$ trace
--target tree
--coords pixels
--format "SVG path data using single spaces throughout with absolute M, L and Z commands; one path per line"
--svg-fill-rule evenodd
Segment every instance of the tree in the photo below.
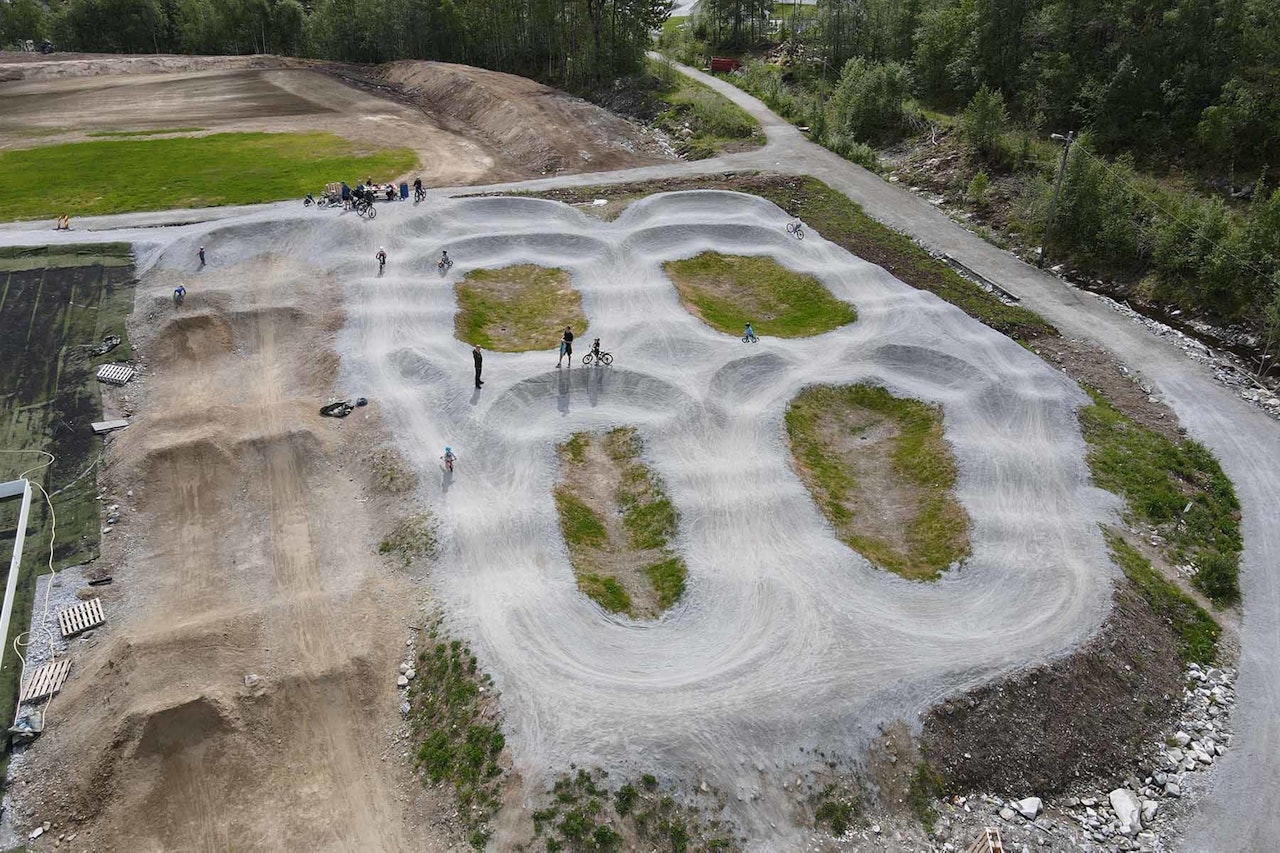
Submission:
M 1007 115 L 1003 96 L 1001 92 L 992 90 L 983 84 L 975 94 L 964 111 L 961 124 L 963 134 L 966 141 L 981 158 L 991 159 L 1000 151 L 1001 137 L 1007 123 Z
M 44 8 L 37 0 L 15 0 L 9 3 L 0 3 L 0 46 L 27 40 L 38 42 L 49 35 L 46 30 L 47 18 Z
M 902 105 L 909 92 L 908 78 L 906 68 L 897 62 L 872 63 L 856 58 L 846 62 L 832 99 L 833 122 L 839 132 L 861 142 L 881 143 L 890 142 L 900 138 L 906 127 L 906 116 Z

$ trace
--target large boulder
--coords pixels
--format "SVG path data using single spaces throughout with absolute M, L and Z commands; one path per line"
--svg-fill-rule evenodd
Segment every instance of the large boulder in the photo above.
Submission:
M 1109 801 L 1121 825 L 1122 829 L 1127 828 L 1132 832 L 1136 832 L 1142 829 L 1141 816 L 1141 804 L 1135 793 L 1127 788 L 1119 788 L 1109 793 Z
M 1013 803 L 1013 806 L 1018 813 L 1028 820 L 1034 820 L 1040 813 L 1042 809 L 1042 802 L 1040 798 L 1036 797 L 1029 797 Z

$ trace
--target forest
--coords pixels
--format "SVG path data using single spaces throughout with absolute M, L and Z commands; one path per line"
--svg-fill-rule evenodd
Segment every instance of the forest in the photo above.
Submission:
M 674 58 L 700 65 L 710 53 L 744 55 L 747 65 L 730 78 L 842 155 L 875 168 L 879 152 L 938 128 L 955 128 L 969 150 L 975 208 L 991 203 L 999 184 L 1011 229 L 1037 241 L 1043 233 L 1061 150 L 1049 136 L 1077 131 L 1047 247 L 1050 257 L 1092 275 L 1127 279 L 1148 296 L 1226 324 L 1240 323 L 1280 341 L 1280 193 L 1280 18 L 1273 0 L 820 0 L 815 7 L 747 0 L 704 0 L 689 25 L 664 30 L 662 48 Z
M 49 0 L 0 0 L 0 47 L 25 39 L 51 39 L 60 50 L 121 53 L 247 54 L 269 53 L 366 63 L 405 59 L 429 59 L 477 65 L 546 81 L 575 91 L 591 89 L 614 79 L 640 72 L 652 32 L 667 17 L 668 0 L 306 0 Z

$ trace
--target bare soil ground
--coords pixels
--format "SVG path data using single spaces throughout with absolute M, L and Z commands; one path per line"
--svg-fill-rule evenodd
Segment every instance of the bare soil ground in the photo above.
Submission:
M 376 542 L 389 522 L 367 458 L 381 437 L 376 412 L 340 422 L 319 418 L 318 405 L 330 392 L 332 335 L 342 322 L 337 284 L 296 260 L 273 258 L 249 271 L 235 266 L 193 276 L 156 272 L 142 282 L 130 331 L 138 351 L 149 355 L 146 376 L 107 400 L 108 416 L 125 403 L 138 411 L 132 426 L 111 440 L 103 486 L 123 512 L 94 571 L 115 578 L 101 593 L 109 621 L 74 660 L 77 673 L 51 707 L 52 725 L 21 766 L 12 794 L 17 824 L 27 828 L 47 820 L 77 836 L 74 850 L 443 850 L 451 847 L 447 813 L 422 790 L 400 760 L 386 761 L 397 727 L 395 678 L 418 598 L 408 571 L 376 556 Z M 175 312 L 168 295 L 180 280 L 192 292 Z
M 331 131 L 366 146 L 411 147 L 420 156 L 421 166 L 412 176 L 374 176 L 378 181 L 419 176 L 431 187 L 520 179 L 555 172 L 625 168 L 671 159 L 643 128 L 577 98 L 523 78 L 480 69 L 438 63 L 404 62 L 382 67 L 362 67 L 264 56 L 246 57 L 47 57 L 36 60 L 25 54 L 0 53 L 0 150 L 82 140 L 97 131 L 201 128 L 196 133 L 243 131 Z

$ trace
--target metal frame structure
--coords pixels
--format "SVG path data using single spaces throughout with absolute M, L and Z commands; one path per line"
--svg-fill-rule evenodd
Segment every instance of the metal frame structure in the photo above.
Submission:
M 20 499 L 21 503 L 3 603 L 3 608 L 0 612 L 0 666 L 3 665 L 5 651 L 8 645 L 9 628 L 26 533 L 32 490 L 28 480 L 23 479 L 0 483 L 0 501 L 12 499 Z

